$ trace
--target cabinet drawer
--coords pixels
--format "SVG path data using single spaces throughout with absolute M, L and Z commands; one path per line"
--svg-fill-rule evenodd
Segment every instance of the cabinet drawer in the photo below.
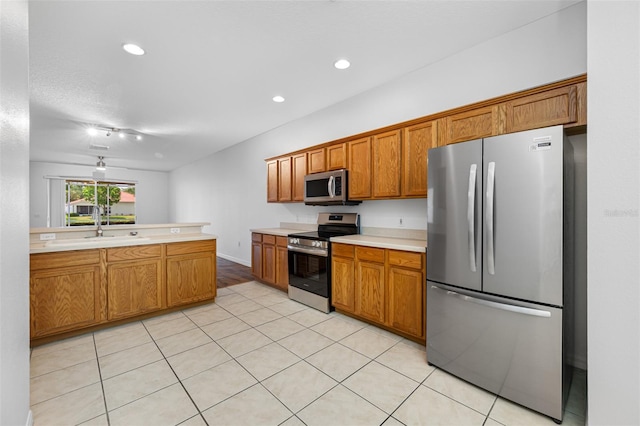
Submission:
M 83 265 L 98 264 L 100 261 L 100 254 L 99 249 L 92 249 L 90 250 L 79 250 L 58 252 L 34 254 L 30 255 L 30 269 L 33 270 L 59 268 Z
M 252 241 L 255 242 L 262 242 L 262 234 L 258 233 L 252 233 Z
M 197 241 L 174 243 L 167 244 L 167 256 L 172 256 L 192 253 L 201 252 L 207 252 L 216 250 L 216 240 L 203 240 L 201 241 Z
M 421 270 L 423 266 L 422 261 L 422 254 L 420 253 L 409 252 L 401 251 L 389 250 L 389 264 L 392 265 Z
M 159 257 L 161 256 L 161 245 L 157 244 L 152 245 L 148 245 L 130 246 L 107 249 L 107 262 L 122 261 Z
M 332 243 L 331 245 L 332 255 L 353 258 L 354 256 L 354 250 L 355 246 L 346 244 L 336 243 Z
M 276 244 L 276 237 L 275 235 L 271 235 L 263 234 L 262 241 L 265 244 Z
M 356 256 L 358 260 L 364 260 L 382 263 L 384 263 L 385 254 L 384 253 L 384 249 L 361 246 L 357 246 L 355 249 Z
M 276 245 L 280 247 L 287 247 L 288 243 L 288 239 L 287 237 L 279 236 L 277 237 L 276 238 Z

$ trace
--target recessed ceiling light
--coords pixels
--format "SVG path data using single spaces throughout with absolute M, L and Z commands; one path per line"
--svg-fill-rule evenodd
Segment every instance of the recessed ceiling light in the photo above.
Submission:
M 344 69 L 346 69 L 350 67 L 350 63 L 348 60 L 344 59 L 339 59 L 334 63 L 334 67 L 341 70 Z
M 96 128 L 95 128 L 92 127 L 87 129 L 87 133 L 91 136 L 96 136 L 98 132 Z
M 279 95 L 275 96 L 272 99 L 274 102 L 281 103 L 285 101 L 285 98 Z
M 136 140 L 142 140 L 142 136 L 140 135 L 136 135 Z
M 144 49 L 143 49 L 139 46 L 135 44 L 132 44 L 128 43 L 130 44 L 125 44 L 122 46 L 123 48 L 126 52 L 137 56 L 144 55 L 145 53 Z
M 125 138 L 125 134 L 123 132 L 119 132 L 118 137 L 119 135 L 119 138 L 123 139 Z

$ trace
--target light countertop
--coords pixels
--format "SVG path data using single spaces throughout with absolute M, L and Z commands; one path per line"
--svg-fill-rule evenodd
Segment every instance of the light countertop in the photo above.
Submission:
M 253 233 L 257 233 L 273 235 L 280 236 L 286 236 L 290 234 L 305 232 L 305 230 L 286 228 L 262 228 L 260 229 L 249 229 Z
M 387 237 L 356 234 L 357 235 L 352 235 L 333 237 L 329 240 L 332 242 L 347 244 L 367 246 L 371 247 L 393 249 L 398 250 L 426 253 L 426 240 L 399 238 Z
M 77 238 L 32 242 L 30 245 L 30 254 L 77 250 L 101 248 L 106 248 L 130 246 L 181 242 L 218 239 L 216 235 L 201 233 L 181 233 L 179 234 L 169 234 L 141 236 L 133 236 L 123 235 L 111 237 L 107 236 L 96 238 Z

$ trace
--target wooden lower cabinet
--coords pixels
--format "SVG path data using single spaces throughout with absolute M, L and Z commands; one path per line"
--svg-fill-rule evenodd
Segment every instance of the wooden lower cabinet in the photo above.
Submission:
M 426 254 L 420 253 L 333 243 L 332 248 L 332 304 L 338 310 L 379 325 L 386 329 L 421 342 L 425 339 L 425 289 L 425 280 Z
M 215 298 L 216 294 L 216 240 L 207 240 L 183 243 L 177 243 L 167 246 L 166 272 L 167 288 L 167 306 L 172 307 Z
M 287 238 L 288 237 L 257 233 L 252 233 L 252 274 L 256 279 L 273 286 L 284 291 L 288 290 L 289 277 L 288 274 L 288 261 Z
M 155 311 L 159 312 L 170 307 L 214 299 L 216 295 L 216 240 L 211 240 L 198 241 L 57 252 L 34 254 L 30 255 L 30 328 L 32 341 L 44 342 L 48 339 L 65 337 L 71 333 L 116 321 L 138 317 Z
M 348 312 L 355 312 L 355 273 L 354 246 L 336 243 L 332 243 L 331 273 L 332 275 L 332 305 L 336 308 Z
M 99 263 L 93 265 L 75 266 L 31 271 L 30 284 L 30 308 L 31 316 L 30 325 L 31 337 L 41 337 L 101 323 L 101 305 L 100 300 L 101 276 Z

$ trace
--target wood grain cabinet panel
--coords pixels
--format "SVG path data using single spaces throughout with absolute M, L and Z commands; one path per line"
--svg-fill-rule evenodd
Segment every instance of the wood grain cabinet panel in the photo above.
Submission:
M 446 117 L 444 121 L 444 144 L 449 144 L 467 141 L 496 135 L 505 133 L 505 108 L 503 104 L 484 107 Z
M 438 146 L 437 121 L 430 121 L 423 123 L 408 127 L 403 129 L 402 149 L 402 195 L 405 197 L 427 197 L 427 172 L 428 150 Z
M 100 323 L 100 299 L 101 275 L 99 265 L 86 265 L 84 266 L 72 266 L 56 269 L 32 270 L 30 278 L 30 324 L 31 338 L 41 337 L 84 327 Z M 42 260 L 46 259 L 46 255 L 37 255 Z
M 267 202 L 278 202 L 278 161 L 274 160 L 267 163 Z
M 278 160 L 278 201 L 283 202 L 292 201 L 292 174 L 291 157 L 286 157 Z
M 261 240 L 257 241 L 254 239 L 252 242 L 252 275 L 259 280 L 263 279 L 262 278 L 262 244 Z
M 349 174 L 348 176 L 349 198 L 354 199 L 362 199 L 371 197 L 371 177 L 372 173 L 371 158 L 371 138 L 368 137 L 348 142 L 348 154 Z
M 215 253 L 196 253 L 189 255 L 185 255 L 172 257 L 168 257 L 166 261 L 167 279 L 167 305 L 170 307 L 182 305 L 203 300 L 216 298 L 216 257 Z
M 292 156 L 292 177 L 293 181 L 292 186 L 292 201 L 304 201 L 304 178 L 307 173 L 307 154 L 303 153 L 298 155 Z
M 275 286 L 284 291 L 288 291 L 289 277 L 288 260 L 287 237 L 278 236 L 276 239 L 275 278 Z
M 355 313 L 361 317 L 381 323 L 385 323 L 385 269 L 384 264 L 356 260 L 356 288 Z
M 333 145 L 326 148 L 327 159 L 326 170 L 334 170 L 346 168 L 348 163 L 347 160 L 348 156 L 347 143 L 341 143 L 339 144 Z
M 116 263 L 108 265 L 108 282 L 107 286 L 108 302 L 108 320 L 115 320 L 134 316 L 161 309 L 163 305 L 162 296 L 163 289 L 162 282 L 162 260 L 158 259 L 142 260 Z
M 337 308 L 350 313 L 355 312 L 355 270 L 354 251 L 353 246 L 335 243 L 332 246 L 332 287 L 332 305 Z
M 516 99 L 506 103 L 507 127 L 507 133 L 509 133 L 562 124 L 576 123 L 578 116 L 577 90 L 576 85 L 568 86 Z
M 373 198 L 382 198 L 399 197 L 401 194 L 401 131 L 397 130 L 380 134 L 373 136 L 372 141 L 373 172 L 372 176 Z
M 424 290 L 425 285 L 422 271 L 402 268 L 394 266 L 390 266 L 388 276 L 389 311 L 388 325 L 393 328 L 419 338 L 423 338 L 425 329 L 424 322 L 425 305 Z
M 325 156 L 325 148 L 321 148 L 317 149 L 314 149 L 307 152 L 308 158 L 308 173 L 310 174 L 322 172 L 326 171 Z

